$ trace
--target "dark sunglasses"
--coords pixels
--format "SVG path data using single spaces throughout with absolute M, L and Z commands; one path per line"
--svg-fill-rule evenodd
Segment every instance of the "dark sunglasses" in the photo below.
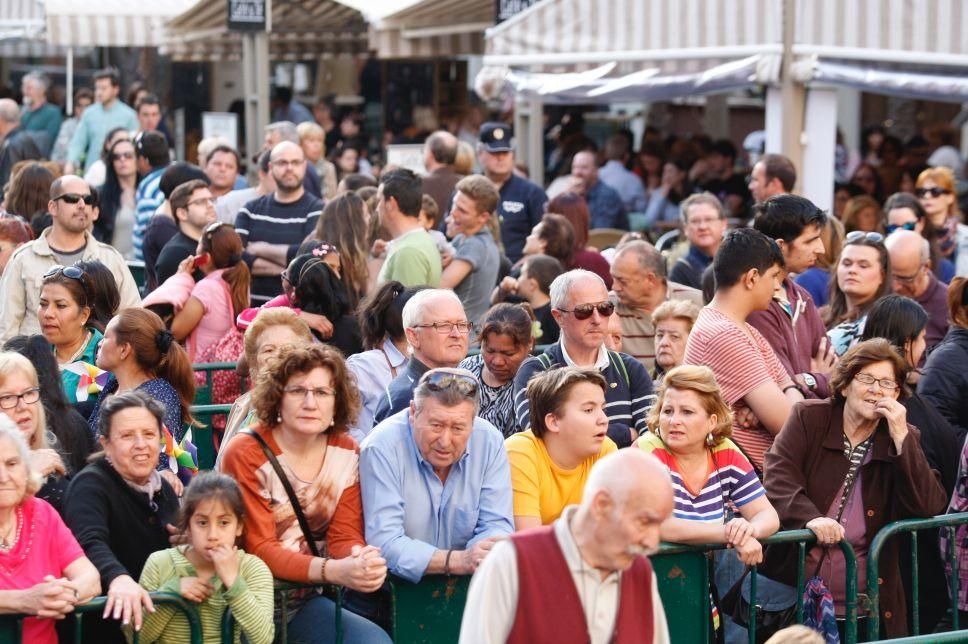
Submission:
M 914 192 L 917 198 L 923 198 L 928 195 L 934 198 L 937 198 L 943 195 L 952 193 L 951 191 L 938 187 L 931 188 L 917 188 Z
M 81 201 L 83 201 L 86 205 L 91 206 L 95 204 L 96 200 L 95 196 L 92 194 L 82 195 L 74 193 L 65 193 L 54 198 L 53 201 L 63 200 L 66 204 L 74 205 Z
M 81 285 L 86 297 L 91 298 L 86 280 L 86 273 L 80 268 L 76 266 L 70 266 L 56 265 L 46 272 L 44 276 L 44 280 L 58 274 L 62 274 L 66 277 L 78 281 Z
M 124 159 L 130 160 L 135 158 L 135 154 L 132 152 L 123 152 L 119 153 L 112 153 L 111 157 L 113 161 L 118 161 Z
M 476 379 L 470 376 L 465 374 L 442 370 L 434 370 L 426 374 L 422 377 L 420 382 L 427 385 L 430 390 L 437 392 L 456 388 L 461 395 L 468 397 L 476 397 L 479 390 L 479 385 Z
M 845 243 L 848 244 L 856 243 L 862 240 L 865 240 L 872 243 L 882 243 L 884 240 L 884 236 L 877 232 L 852 231 L 845 236 Z
M 898 230 L 914 231 L 916 226 L 917 222 L 908 222 L 901 225 L 895 225 L 891 224 L 886 227 L 886 232 L 890 234 Z
M 577 305 L 573 310 L 559 309 L 562 313 L 569 313 L 573 314 L 576 320 L 585 320 L 591 317 L 596 309 L 602 317 L 610 317 L 614 312 L 615 308 L 615 304 L 611 302 L 602 302 L 595 304 L 587 304 Z

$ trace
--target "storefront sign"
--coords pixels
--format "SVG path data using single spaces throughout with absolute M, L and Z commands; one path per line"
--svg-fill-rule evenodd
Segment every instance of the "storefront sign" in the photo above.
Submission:
M 521 12 L 535 4 L 539 0 L 495 0 L 496 9 L 495 16 L 495 23 L 499 24 L 504 21 Z
M 235 31 L 264 31 L 266 27 L 266 14 L 269 0 L 228 0 L 228 29 Z

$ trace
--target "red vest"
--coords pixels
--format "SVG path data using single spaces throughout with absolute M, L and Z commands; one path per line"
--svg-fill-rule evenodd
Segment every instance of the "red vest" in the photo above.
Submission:
M 553 530 L 552 525 L 510 535 L 515 547 L 518 573 L 518 598 L 515 620 L 507 640 L 508 644 L 533 644 L 537 642 L 554 642 L 558 644 L 588 644 L 589 631 L 581 601 L 563 553 Z M 617 644 L 651 643 L 653 639 L 652 573 L 651 563 L 645 557 L 638 557 L 630 568 L 622 573 L 619 595 L 619 607 L 611 642 Z

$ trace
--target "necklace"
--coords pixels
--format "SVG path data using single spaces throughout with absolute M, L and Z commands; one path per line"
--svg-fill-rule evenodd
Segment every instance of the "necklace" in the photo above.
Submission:
M 21 535 L 23 520 L 22 508 L 18 506 L 15 516 L 14 524 L 5 530 L 0 538 L 0 552 L 7 553 L 18 543 Z M 7 541 L 11 532 L 14 532 L 12 540 Z
M 59 363 L 63 365 L 73 363 L 83 353 L 87 346 L 92 336 L 92 332 L 88 331 L 85 336 L 80 346 L 76 352 L 67 360 Z

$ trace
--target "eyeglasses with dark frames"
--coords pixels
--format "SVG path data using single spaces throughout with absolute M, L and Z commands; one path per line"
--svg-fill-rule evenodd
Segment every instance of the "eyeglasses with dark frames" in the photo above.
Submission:
M 37 403 L 40 398 L 40 390 L 37 386 L 26 390 L 19 394 L 10 394 L 0 395 L 0 408 L 7 409 L 12 409 L 18 406 L 21 400 L 28 405 Z

